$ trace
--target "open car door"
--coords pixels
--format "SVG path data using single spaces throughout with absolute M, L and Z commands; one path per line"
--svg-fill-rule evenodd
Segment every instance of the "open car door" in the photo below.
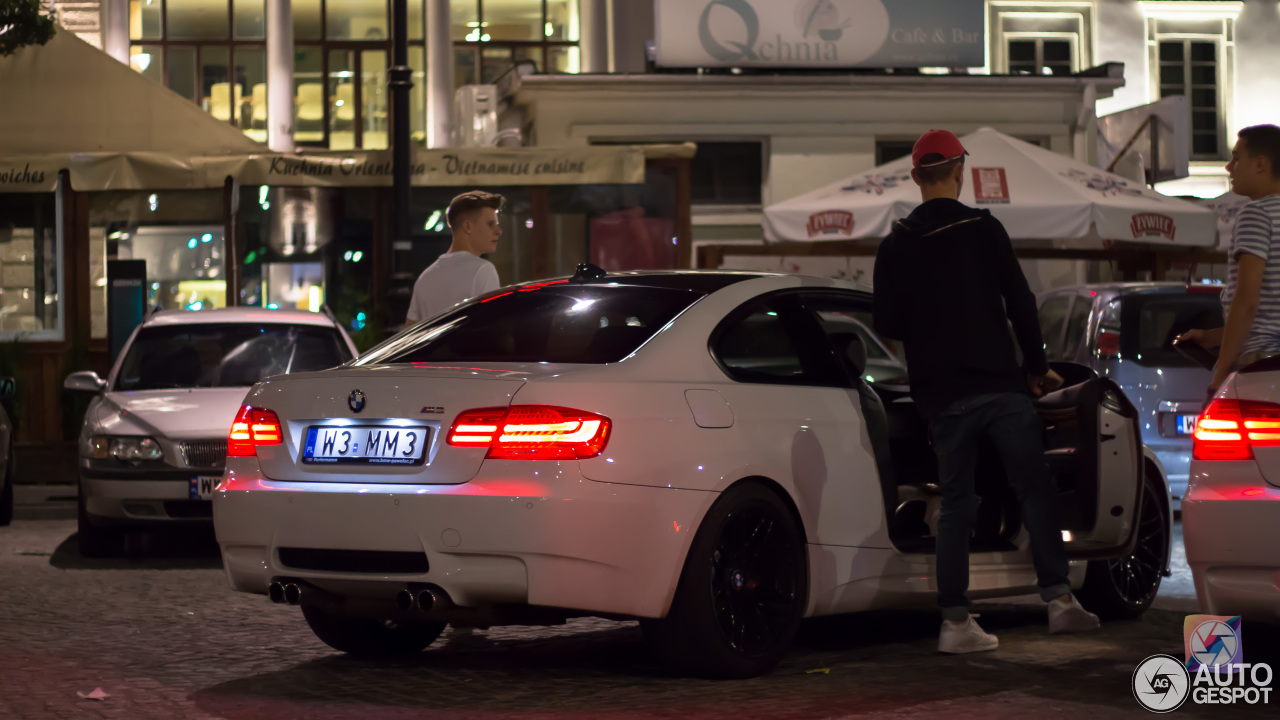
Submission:
M 1071 559 L 1089 559 L 1122 556 L 1131 552 L 1136 540 L 1143 479 L 1143 451 L 1137 410 L 1113 381 L 1100 377 L 1084 366 L 1055 364 L 1055 368 L 1067 381 L 1066 387 L 1036 400 L 1036 406 L 1046 426 L 1046 460 L 1056 488 L 1067 551 Z

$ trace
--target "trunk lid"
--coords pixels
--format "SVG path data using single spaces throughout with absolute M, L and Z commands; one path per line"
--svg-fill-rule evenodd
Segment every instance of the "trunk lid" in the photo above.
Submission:
M 455 366 L 412 364 L 343 368 L 271 379 L 257 386 L 245 402 L 277 413 L 283 430 L 283 444 L 256 448 L 263 475 L 273 480 L 294 481 L 459 484 L 474 478 L 485 458 L 486 448 L 448 446 L 444 436 L 460 413 L 473 409 L 509 405 L 516 392 L 531 378 L 562 374 L 576 366 L 525 364 L 460 364 Z M 393 433 L 407 444 L 411 442 L 402 430 L 427 430 L 421 464 L 319 464 L 303 462 L 311 428 L 338 428 L 353 433 L 347 440 L 359 443 L 377 439 L 372 433 Z

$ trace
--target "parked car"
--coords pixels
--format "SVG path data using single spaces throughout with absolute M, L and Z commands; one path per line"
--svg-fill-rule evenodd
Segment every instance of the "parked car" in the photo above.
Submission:
M 1187 485 L 1195 422 L 1204 405 L 1205 393 L 1213 374 L 1172 348 L 1173 339 L 1189 329 L 1223 327 L 1219 285 L 1168 283 L 1107 283 L 1061 288 L 1041 295 L 1039 315 L 1049 359 L 1086 364 L 1121 387 L 1140 413 L 1143 442 L 1154 451 L 1165 471 L 1176 511 L 1180 507 Z
M 357 353 L 349 337 L 330 315 L 307 312 L 235 308 L 200 311 L 166 311 L 147 316 L 127 341 L 106 381 L 89 371 L 71 374 L 64 387 L 97 395 L 88 407 L 79 442 L 80 490 L 78 508 L 78 545 L 84 556 L 108 556 L 122 551 L 124 530 L 129 527 L 211 521 L 210 497 L 224 470 L 227 432 L 249 387 L 271 376 L 328 368 L 350 360 Z
M 584 615 L 636 618 L 660 657 L 680 672 L 721 677 L 754 675 L 772 669 L 789 646 L 801 618 L 882 608 L 935 608 L 934 541 L 940 497 L 926 431 L 905 386 L 868 382 L 865 344 L 848 320 L 870 327 L 871 295 L 826 279 L 730 272 L 647 272 L 608 274 L 588 266 L 571 278 L 501 288 L 406 330 L 343 367 L 273 379 L 253 387 L 231 429 L 226 475 L 214 494 L 214 523 L 231 587 L 296 605 L 318 638 L 342 652 L 376 656 L 414 654 L 433 642 L 446 625 L 544 624 Z M 1113 382 L 1082 369 L 1089 378 L 1041 402 L 1073 566 L 1070 577 L 1088 607 L 1108 617 L 1137 616 L 1147 608 L 1168 565 L 1171 519 L 1163 476 L 1140 442 L 1137 410 Z M 972 546 L 972 595 L 980 598 L 1034 593 L 1036 578 L 1017 502 L 989 456 L 980 473 L 981 506 Z
M 3 450 L 2 470 L 3 474 L 0 478 L 0 526 L 7 526 L 12 522 L 14 511 L 14 489 L 16 466 L 14 451 L 14 427 L 6 409 L 0 405 L 0 446 Z M 0 399 L 7 399 L 13 396 L 16 384 L 12 378 L 0 378 Z
M 1182 507 L 1185 549 L 1202 611 L 1218 615 L 1243 615 L 1252 620 L 1280 625 L 1280 481 L 1280 356 L 1256 362 L 1231 376 L 1200 417 L 1195 436 L 1189 488 Z

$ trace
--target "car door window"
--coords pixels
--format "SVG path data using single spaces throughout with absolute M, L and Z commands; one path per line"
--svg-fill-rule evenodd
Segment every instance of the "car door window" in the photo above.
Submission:
M 1063 358 L 1067 360 L 1075 359 L 1087 332 L 1087 328 L 1093 305 L 1092 298 L 1077 296 L 1071 307 L 1067 318 L 1065 336 L 1063 340 Z
M 1062 355 L 1062 337 L 1072 297 L 1059 295 L 1048 299 L 1040 306 L 1039 315 L 1039 321 L 1048 359 L 1052 360 L 1059 359 Z
M 903 381 L 906 374 L 905 364 L 873 329 L 873 319 L 869 299 L 850 297 L 835 293 L 811 293 L 804 296 L 802 301 L 806 309 L 816 315 L 835 355 L 849 372 L 855 370 L 850 359 L 849 348 L 854 338 L 859 339 L 866 350 L 866 362 L 861 374 L 867 382 Z
M 842 384 L 842 374 L 831 353 L 812 321 L 794 301 L 775 299 L 771 301 L 758 301 L 738 310 L 726 320 L 713 336 L 712 348 L 714 356 L 730 376 L 742 382 L 773 384 L 816 385 L 828 386 Z

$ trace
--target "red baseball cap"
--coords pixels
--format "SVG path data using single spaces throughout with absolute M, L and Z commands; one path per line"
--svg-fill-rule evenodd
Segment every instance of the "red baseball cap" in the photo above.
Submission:
M 913 167 L 918 168 L 940 165 L 964 156 L 969 155 L 958 138 L 952 132 L 934 129 L 924 133 L 915 143 L 912 154 Z M 922 165 L 922 160 L 928 155 L 938 155 L 944 158 Z

